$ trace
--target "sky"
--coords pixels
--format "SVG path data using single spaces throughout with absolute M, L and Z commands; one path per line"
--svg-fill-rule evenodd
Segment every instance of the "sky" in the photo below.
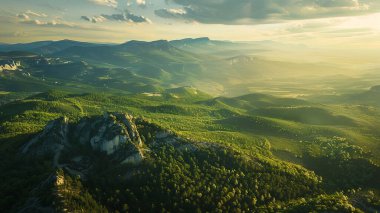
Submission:
M 193 37 L 207 37 L 218 40 L 247 41 L 256 41 L 267 40 L 318 46 L 350 46 L 354 48 L 380 48 L 380 0 L 0 0 L 0 43 L 16 43 L 47 40 L 55 40 L 70 39 L 75 40 L 108 43 L 120 43 L 130 40 L 152 40 L 165 39 L 169 40 Z

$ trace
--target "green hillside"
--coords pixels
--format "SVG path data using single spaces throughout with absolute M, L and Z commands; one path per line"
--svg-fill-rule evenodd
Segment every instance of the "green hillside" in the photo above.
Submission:
M 362 207 L 352 200 L 362 199 L 366 206 L 376 205 L 376 198 L 370 201 L 360 198 L 358 192 L 349 194 L 346 190 L 361 189 L 360 193 L 370 197 L 369 190 L 378 190 L 380 185 L 378 178 L 380 169 L 375 162 L 379 162 L 376 152 L 379 148 L 377 139 L 369 137 L 368 127 L 362 119 L 351 115 L 351 119 L 360 125 L 351 128 L 339 120 L 345 118 L 335 117 L 338 121 L 331 120 L 333 105 L 320 108 L 314 107 L 311 111 L 302 109 L 301 119 L 320 117 L 316 111 L 327 117 L 331 122 L 315 124 L 295 119 L 300 113 L 289 114 L 286 110 L 290 104 L 299 105 L 307 104 L 307 102 L 294 100 L 290 101 L 275 97 L 254 95 L 249 98 L 245 96 L 235 98 L 238 102 L 233 102 L 208 105 L 203 103 L 215 103 L 215 99 L 206 96 L 202 93 L 194 94 L 195 88 L 180 88 L 164 91 L 161 96 L 96 94 L 74 94 L 58 91 L 52 91 L 36 95 L 1 106 L 1 147 L 4 164 L 3 186 L 7 185 L 7 176 L 17 171 L 13 176 L 22 178 L 26 165 L 11 167 L 13 161 L 25 161 L 16 154 L 25 142 L 43 129 L 47 122 L 61 116 L 66 116 L 75 123 L 84 116 L 97 116 L 105 111 L 126 111 L 142 117 L 150 123 L 173 132 L 182 138 L 187 138 L 196 146 L 200 146 L 196 152 L 184 152 L 172 147 L 168 144 L 159 148 L 140 166 L 115 165 L 114 161 L 106 156 L 94 160 L 94 176 L 86 180 L 76 179 L 67 170 L 60 174 L 69 179 L 68 188 L 83 187 L 81 194 L 68 194 L 58 198 L 54 194 L 54 190 L 60 190 L 60 185 L 55 189 L 46 188 L 44 201 L 38 205 L 51 205 L 52 199 L 59 199 L 62 205 L 68 205 L 72 208 L 80 208 L 88 202 L 95 202 L 91 208 L 102 208 L 111 211 L 124 208 L 137 208 L 147 203 L 142 210 L 147 211 L 164 208 L 174 210 L 188 210 L 198 207 L 202 209 L 257 209 L 298 209 L 315 208 L 315 202 L 323 203 L 322 209 L 332 209 L 328 202 L 347 202 L 342 206 L 336 208 L 350 210 Z M 34 171 L 41 176 L 27 182 L 20 180 L 19 188 L 25 186 L 31 187 L 48 176 L 53 169 L 46 158 L 48 164 Z M 133 176 L 127 180 L 116 178 L 124 171 L 133 171 Z M 8 196 L 1 207 L 18 209 L 18 205 L 8 206 L 13 198 Z M 31 195 L 26 187 L 21 192 L 24 202 Z M 142 127 L 141 132 L 147 132 L 144 138 L 152 137 L 149 128 Z M 203 143 L 215 144 L 218 151 L 202 146 Z M 242 191 L 241 187 L 254 190 L 257 182 L 258 190 Z M 71 153 L 89 152 L 79 148 Z M 170 204 L 165 200 L 178 198 Z M 251 101 L 251 111 L 245 101 Z M 289 178 L 295 178 L 291 182 L 296 185 L 289 185 Z M 343 190 L 343 195 L 332 194 Z M 113 197 L 120 192 L 119 200 Z M 169 98 L 174 94 L 180 98 Z M 13 186 L 7 190 L 16 190 Z M 307 200 L 300 201 L 301 196 Z M 257 105 L 253 97 L 257 97 Z M 279 113 L 284 108 L 284 114 Z M 108 177 L 103 179 L 95 177 Z
M 0 71 L 0 186 L 0 208 L 10 212 L 226 212 L 375 212 L 380 210 L 380 132 L 379 89 L 374 78 L 358 77 L 358 82 L 339 76 L 328 78 L 315 76 L 295 81 L 285 73 L 302 72 L 311 64 L 297 64 L 234 54 L 233 49 L 243 45 L 203 38 L 172 41 L 141 42 L 133 41 L 116 45 L 107 45 L 80 43 L 70 41 L 41 43 L 17 46 L 20 50 L 0 54 L 1 65 L 17 67 Z M 42 48 L 50 54 L 32 53 L 34 48 Z M 311 68 L 329 70 L 327 64 Z M 282 73 L 277 79 L 267 77 L 276 73 Z

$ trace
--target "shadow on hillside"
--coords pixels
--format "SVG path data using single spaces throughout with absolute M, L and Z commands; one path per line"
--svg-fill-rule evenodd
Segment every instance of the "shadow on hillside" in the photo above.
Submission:
M 365 159 L 351 159 L 345 160 L 339 159 L 335 159 L 324 157 L 314 157 L 309 155 L 303 156 L 303 165 L 308 169 L 315 171 L 316 174 L 323 177 L 326 189 L 334 191 L 337 190 L 343 190 L 355 188 L 380 188 L 380 168 L 369 161 Z

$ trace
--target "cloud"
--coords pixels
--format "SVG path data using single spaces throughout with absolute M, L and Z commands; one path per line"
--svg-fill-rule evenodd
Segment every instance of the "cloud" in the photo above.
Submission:
M 176 18 L 180 19 L 182 18 L 187 19 L 187 10 L 180 8 L 165 9 L 167 8 L 163 9 L 155 10 L 155 14 L 158 16 L 165 18 L 171 18 L 176 19 Z
M 170 9 L 161 9 L 155 10 L 155 15 L 165 18 L 191 20 L 203 23 L 228 24 L 250 24 L 270 22 L 279 22 L 285 20 L 297 20 L 319 18 L 344 16 L 359 15 L 380 12 L 380 0 L 238 0 L 240 1 L 232 0 L 166 0 L 169 2 L 182 6 L 182 8 Z
M 53 18 L 49 20 L 47 17 L 49 17 L 48 16 L 42 13 L 41 14 L 30 11 L 25 11 L 27 12 L 23 13 L 17 15 L 18 21 L 19 23 L 31 25 L 44 26 L 51 26 L 70 27 L 77 27 L 77 25 L 73 23 L 67 22 L 63 20 L 60 18 Z
M 69 27 L 75 27 L 76 25 L 72 23 L 67 22 L 58 20 L 45 21 L 37 20 L 39 19 L 36 19 L 32 20 L 24 20 L 19 22 L 21 23 L 33 25 L 44 26 L 52 26 Z
M 30 17 L 24 13 L 20 14 L 17 14 L 17 16 L 19 19 L 28 20 L 30 19 Z
M 81 16 L 81 20 L 82 19 L 86 21 L 88 21 L 94 23 L 101 23 L 107 20 L 105 17 L 101 16 L 95 16 L 91 17 L 85 16 Z
M 91 21 L 92 23 L 92 18 L 91 18 L 87 16 L 81 16 L 81 20 L 82 19 L 86 21 Z M 96 23 L 96 22 L 95 21 L 95 23 Z
M 109 15 L 103 14 L 99 16 L 87 17 L 89 16 L 82 16 L 81 19 L 87 21 L 95 23 L 107 21 L 117 21 L 121 22 L 140 23 L 151 23 L 151 21 L 147 18 L 143 16 L 133 14 L 127 10 L 122 13 L 114 14 Z
M 47 15 L 43 13 L 39 13 L 31 11 L 32 10 L 26 10 L 28 11 L 18 14 L 17 13 L 17 17 L 20 19 L 26 20 L 30 20 L 32 18 L 30 17 L 35 17 L 44 18 L 48 17 Z
M 26 14 L 32 17 L 49 17 L 47 15 L 43 13 L 39 13 L 31 11 L 32 10 L 28 10 L 23 14 Z
M 146 1 L 144 0 L 136 0 L 136 4 L 141 7 L 146 7 Z
M 69 28 L 85 30 L 110 30 L 107 28 L 98 27 L 92 26 L 80 25 L 80 24 L 57 19 L 52 20 L 44 21 L 37 19 L 33 19 L 35 20 L 20 20 L 19 23 L 28 25 L 32 25 L 42 27 L 54 27 Z
M 117 0 L 89 0 L 89 1 L 99 5 L 112 7 L 116 8 L 118 4 Z

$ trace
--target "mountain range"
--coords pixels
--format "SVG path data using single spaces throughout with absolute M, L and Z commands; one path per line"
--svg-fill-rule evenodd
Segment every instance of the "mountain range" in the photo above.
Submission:
M 295 75 L 299 77 L 310 79 L 332 73 L 344 72 L 344 69 L 329 64 L 285 62 L 248 54 L 244 49 L 252 53 L 258 43 L 253 44 L 224 41 L 214 41 L 207 38 L 168 41 L 162 40 L 149 42 L 141 41 L 131 41 L 121 44 L 98 44 L 66 40 L 60 41 L 46 41 L 23 44 L 1 45 L 0 51 L 12 51 L 2 53 L 0 60 L 4 61 L 15 60 L 20 60 L 23 65 L 32 68 L 28 73 L 32 76 L 54 82 L 62 83 L 66 81 L 79 80 L 84 83 L 132 92 L 158 92 L 166 88 L 186 86 L 192 86 L 214 95 L 225 95 L 230 96 L 252 92 L 251 88 L 261 84 L 274 82 L 273 79 L 290 79 Z M 29 62 L 36 60 L 51 61 L 44 65 Z M 70 73 L 56 72 L 51 70 L 67 69 Z M 294 82 L 295 85 L 303 82 Z M 28 56 L 34 54 L 33 58 Z

